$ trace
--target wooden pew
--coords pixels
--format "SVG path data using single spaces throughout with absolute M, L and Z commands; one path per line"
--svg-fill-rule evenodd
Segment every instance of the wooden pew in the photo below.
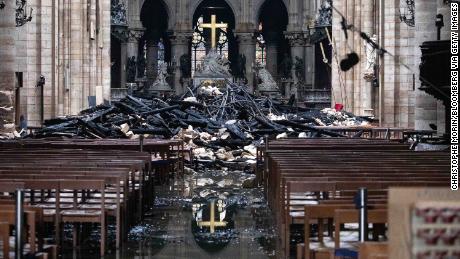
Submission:
M 407 145 L 382 141 L 356 141 L 331 139 L 327 140 L 276 141 L 273 146 L 270 141 L 267 150 L 258 151 L 259 156 L 264 155 L 264 183 L 266 190 L 267 201 L 274 212 L 277 223 L 281 233 L 281 241 L 286 258 L 289 254 L 289 228 L 291 224 L 307 224 L 309 220 L 304 222 L 304 216 L 309 214 L 300 208 L 308 205 L 311 210 L 313 206 L 346 206 L 353 207 L 353 194 L 360 187 L 366 187 L 377 191 L 370 191 L 369 202 L 372 206 L 385 206 L 388 198 L 386 191 L 390 186 L 447 186 L 449 177 L 447 173 L 449 166 L 449 155 L 444 152 L 414 152 L 409 150 Z M 310 202 L 304 194 L 308 194 L 316 200 L 316 204 L 306 205 Z M 338 207 L 329 211 L 328 219 L 334 218 L 333 213 Z

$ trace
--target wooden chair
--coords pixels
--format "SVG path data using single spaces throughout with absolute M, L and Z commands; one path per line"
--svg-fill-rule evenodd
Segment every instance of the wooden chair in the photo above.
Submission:
M 81 180 L 77 181 L 65 180 L 60 180 L 59 185 L 59 189 L 56 195 L 56 210 L 59 218 L 58 220 L 58 224 L 62 222 L 75 223 L 99 223 L 101 226 L 100 255 L 104 256 L 105 252 L 106 232 L 106 220 L 105 197 L 105 182 L 101 180 Z M 77 191 L 87 190 L 96 191 L 101 193 L 99 208 L 85 209 L 81 209 L 80 205 L 77 201 Z M 60 210 L 60 193 L 64 190 L 69 190 L 74 191 L 74 201 L 71 209 Z M 74 234 L 76 230 L 74 227 Z
M 389 259 L 388 250 L 388 243 L 384 242 L 365 242 L 359 245 L 359 259 Z
M 335 250 L 334 254 L 336 258 L 339 257 L 345 256 L 354 258 L 358 258 L 358 247 L 355 249 L 341 249 L 340 234 L 340 228 L 342 224 L 349 223 L 359 223 L 359 211 L 355 209 L 356 210 L 344 209 L 337 209 L 334 214 L 335 234 L 335 239 L 334 237 L 335 245 Z M 368 223 L 377 224 L 386 224 L 388 221 L 388 211 L 385 209 L 378 209 L 374 210 L 368 210 L 368 217 L 367 219 Z
M 9 240 L 10 238 L 10 225 L 8 222 L 4 222 L 0 221 L 0 236 L 2 247 L 2 256 L 4 256 L 0 258 L 9 258 L 10 254 L 9 252 L 10 248 L 9 246 L 10 246 Z

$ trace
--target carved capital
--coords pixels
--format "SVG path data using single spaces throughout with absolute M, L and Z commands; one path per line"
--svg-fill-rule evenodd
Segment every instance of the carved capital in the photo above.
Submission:
M 307 44 L 309 37 L 309 35 L 305 32 L 285 32 L 285 38 L 290 41 L 289 42 L 292 47 L 300 46 L 304 46 Z
M 174 32 L 172 33 L 170 33 L 169 37 L 172 44 L 175 45 L 187 45 L 189 42 L 193 34 L 192 32 L 182 32 L 178 33 Z
M 256 43 L 256 37 L 254 33 L 250 32 L 246 32 L 242 33 L 236 33 L 239 44 L 244 45 L 252 45 Z
M 111 34 L 122 42 L 127 42 L 127 41 L 129 37 L 129 33 L 128 26 L 126 25 L 112 25 L 111 28 Z
M 128 41 L 133 42 L 137 42 L 141 39 L 145 32 L 145 29 L 143 28 L 129 28 L 128 35 Z

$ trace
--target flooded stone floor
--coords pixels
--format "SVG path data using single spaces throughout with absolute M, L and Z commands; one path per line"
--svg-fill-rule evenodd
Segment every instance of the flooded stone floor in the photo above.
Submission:
M 254 175 L 242 171 L 223 168 L 202 167 L 189 170 L 185 180 L 185 188 L 174 188 L 170 185 L 156 186 L 155 202 L 145 215 L 143 221 L 130 229 L 128 239 L 119 251 L 110 248 L 105 258 L 204 258 L 276 258 L 276 240 L 275 225 L 264 199 L 262 189 L 252 187 Z M 77 249 L 73 250 L 64 250 L 62 258 L 98 258 L 98 248 L 92 246 L 97 243 L 97 233 L 92 236 Z M 109 231 L 109 242 L 113 243 L 113 226 Z M 210 224 L 221 225 L 213 227 L 215 232 L 211 233 Z M 180 181 L 175 184 L 181 187 L 184 182 Z M 210 212 L 214 207 L 214 213 Z M 214 214 L 214 220 L 210 219 Z

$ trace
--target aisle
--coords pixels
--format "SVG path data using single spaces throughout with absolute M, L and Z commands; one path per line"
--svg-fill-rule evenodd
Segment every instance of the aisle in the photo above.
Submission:
M 155 205 L 147 214 L 143 222 L 131 230 L 128 243 L 128 249 L 123 252 L 121 258 L 233 258 L 275 258 L 275 237 L 272 219 L 263 199 L 261 188 L 242 188 L 242 182 L 250 176 L 240 171 L 228 171 L 224 172 L 202 168 L 200 172 L 189 176 L 186 185 L 191 188 L 186 191 L 185 198 L 176 191 L 171 191 L 171 186 L 157 186 Z M 194 236 L 193 223 L 193 204 L 206 203 L 207 200 L 224 200 L 228 209 L 226 219 L 232 227 L 222 229 L 216 228 L 215 238 L 211 238 L 213 243 L 199 244 L 196 240 L 202 235 L 209 237 L 209 227 L 197 228 L 204 233 Z M 206 204 L 203 209 L 203 221 L 207 210 Z

